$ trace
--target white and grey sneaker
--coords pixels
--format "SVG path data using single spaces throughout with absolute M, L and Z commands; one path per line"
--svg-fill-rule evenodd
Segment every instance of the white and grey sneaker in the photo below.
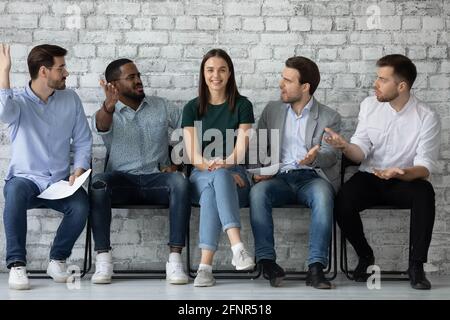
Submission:
M 171 284 L 187 284 L 188 282 L 188 277 L 183 268 L 183 264 L 180 262 L 167 262 L 166 265 L 166 280 Z
M 96 261 L 95 266 L 96 266 L 96 270 L 94 274 L 91 279 L 92 284 L 109 284 L 112 280 L 113 270 L 112 255 L 110 251 L 106 252 L 98 253 L 96 257 Z
M 26 290 L 30 289 L 30 285 L 25 266 L 20 266 L 18 267 L 13 267 L 10 269 L 9 278 L 8 284 L 10 289 L 19 290 Z
M 215 284 L 215 279 L 212 273 L 202 269 L 200 269 L 199 271 L 198 269 L 197 275 L 194 281 L 194 286 L 197 287 L 205 287 L 214 286 Z
M 47 273 L 55 282 L 60 283 L 65 283 L 70 275 L 67 271 L 66 263 L 65 261 L 51 260 L 50 261 L 47 269 Z
M 233 255 L 232 261 L 232 265 L 235 266 L 236 270 L 250 270 L 254 269 L 255 265 L 254 260 L 247 251 L 243 248 L 240 251 Z

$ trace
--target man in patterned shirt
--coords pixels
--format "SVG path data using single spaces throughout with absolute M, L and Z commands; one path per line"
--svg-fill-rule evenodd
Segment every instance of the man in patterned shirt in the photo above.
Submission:
M 183 269 L 181 258 L 181 251 L 184 246 L 190 215 L 190 202 L 188 181 L 183 174 L 174 170 L 170 165 L 168 150 L 169 141 L 168 132 L 169 127 L 173 129 L 179 127 L 181 113 L 175 108 L 170 108 L 167 101 L 158 97 L 145 95 L 140 73 L 134 63 L 127 59 L 120 59 L 110 63 L 105 72 L 106 81 L 100 81 L 107 97 L 93 117 L 92 129 L 102 137 L 107 150 L 107 163 L 105 172 L 95 176 L 92 181 L 91 218 L 96 255 L 96 271 L 92 278 L 92 283 L 110 283 L 113 270 L 110 240 L 111 204 L 156 204 L 169 206 L 170 224 L 170 250 L 169 261 L 166 265 L 167 280 L 173 284 L 185 284 L 189 280 Z

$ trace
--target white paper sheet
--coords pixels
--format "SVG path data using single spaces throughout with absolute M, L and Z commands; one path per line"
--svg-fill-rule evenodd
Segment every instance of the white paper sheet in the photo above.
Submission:
M 248 172 L 253 174 L 256 175 L 274 175 L 279 172 L 278 171 L 280 167 L 280 164 L 279 163 L 266 167 L 262 167 L 251 169 L 247 169 Z
M 91 169 L 88 169 L 87 171 L 77 178 L 75 180 L 74 185 L 70 186 L 68 181 L 61 180 L 51 185 L 38 196 L 38 198 L 46 199 L 51 200 L 62 199 L 70 196 L 75 193 L 75 191 L 79 189 L 83 184 L 89 176 L 91 172 Z

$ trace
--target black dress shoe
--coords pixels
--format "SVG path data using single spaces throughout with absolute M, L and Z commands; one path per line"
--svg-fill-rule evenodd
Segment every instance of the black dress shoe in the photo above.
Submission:
M 262 259 L 257 263 L 261 264 L 262 269 L 263 273 L 263 276 L 270 281 L 270 285 L 273 287 L 278 287 L 282 285 L 282 282 L 285 276 L 285 273 L 283 269 L 273 260 L 266 259 Z
M 414 263 L 409 266 L 408 273 L 411 285 L 412 288 L 420 290 L 430 290 L 431 288 L 431 284 L 427 278 L 426 278 L 422 263 Z
M 357 282 L 366 282 L 369 277 L 370 275 L 372 275 L 367 273 L 367 268 L 375 263 L 375 259 L 373 255 L 368 257 L 359 257 L 359 259 L 358 264 L 353 273 L 354 280 Z
M 332 287 L 331 283 L 325 278 L 323 271 L 324 266 L 321 263 L 317 262 L 310 265 L 309 264 L 309 269 L 307 274 L 306 283 L 307 286 L 312 286 L 317 289 L 331 289 Z

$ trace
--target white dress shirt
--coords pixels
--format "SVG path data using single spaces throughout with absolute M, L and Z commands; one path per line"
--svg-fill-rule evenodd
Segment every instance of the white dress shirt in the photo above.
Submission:
M 294 169 L 311 169 L 311 167 L 300 165 L 297 161 L 303 160 L 307 153 L 308 152 L 305 141 L 306 135 L 306 126 L 309 116 L 311 108 L 314 100 L 311 98 L 304 108 L 299 116 L 297 115 L 290 104 L 285 105 L 288 109 L 283 135 L 281 151 L 281 162 L 282 164 L 280 170 L 281 172 Z
M 425 166 L 431 172 L 435 171 L 437 159 L 439 155 L 440 135 L 440 121 L 435 111 L 411 94 L 410 99 L 399 113 L 387 102 L 379 102 L 375 96 L 368 97 L 361 103 L 357 128 L 350 142 L 359 146 L 365 155 L 360 167 L 360 171 L 373 172 L 373 169 L 385 169 L 394 167 L 403 168 L 415 166 Z

